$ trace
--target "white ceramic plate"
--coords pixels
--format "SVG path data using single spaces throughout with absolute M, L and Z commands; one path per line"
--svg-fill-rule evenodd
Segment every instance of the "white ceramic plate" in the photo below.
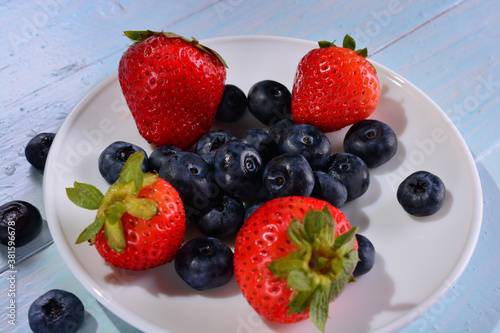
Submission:
M 482 217 L 482 195 L 477 170 L 467 146 L 457 130 L 439 107 L 411 83 L 382 66 L 376 64 L 382 88 L 381 103 L 371 118 L 387 122 L 399 137 L 399 152 L 389 163 L 371 171 L 371 186 L 364 196 L 344 206 L 343 210 L 353 225 L 358 225 L 361 233 L 370 238 L 377 250 L 376 264 L 372 271 L 353 282 L 332 306 L 325 332 L 390 332 L 403 328 L 424 313 L 452 287 L 467 265 L 477 241 Z M 315 330 L 310 322 L 288 325 L 273 324 L 259 318 L 241 295 L 234 281 L 219 289 L 203 292 L 194 292 L 177 277 L 171 264 L 144 272 L 134 272 L 114 268 L 104 263 L 93 247 L 74 244 L 79 233 L 93 220 L 95 212 L 78 208 L 67 199 L 65 189 L 77 181 L 94 184 L 104 192 L 108 187 L 97 171 L 97 159 L 104 147 L 117 140 L 125 140 L 140 145 L 151 153 L 152 147 L 139 135 L 122 95 L 115 73 L 93 89 L 77 106 L 62 125 L 51 148 L 44 179 L 44 197 L 47 217 L 51 233 L 61 255 L 75 276 L 97 300 L 125 321 L 146 332 L 232 332 L 310 332 Z M 317 45 L 313 42 L 282 37 L 247 36 L 210 39 L 203 42 L 223 55 L 229 66 L 226 83 L 235 84 L 247 92 L 254 83 L 264 79 L 274 79 L 292 88 L 294 73 L 300 58 Z M 396 199 L 396 188 L 407 175 L 422 168 L 441 176 L 447 187 L 447 198 L 441 210 L 433 216 L 426 218 L 413 218 L 403 211 Z M 243 128 L 261 126 L 248 113 L 238 124 L 229 128 L 239 134 Z M 335 153 L 342 150 L 343 130 L 329 135 Z

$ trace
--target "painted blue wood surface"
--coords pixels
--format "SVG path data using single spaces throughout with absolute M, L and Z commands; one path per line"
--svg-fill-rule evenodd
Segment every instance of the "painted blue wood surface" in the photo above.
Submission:
M 499 2 L 492 0 L 486 1 L 321 1 L 235 0 L 211 1 L 88 1 L 38 0 L 0 2 L 0 43 L 0 107 L 0 204 L 15 199 L 25 200 L 37 205 L 45 218 L 42 194 L 42 174 L 32 169 L 25 160 L 24 147 L 30 138 L 40 132 L 56 132 L 70 111 L 93 87 L 116 70 L 120 56 L 129 43 L 122 34 L 122 30 L 145 29 L 173 31 L 200 39 L 223 36 L 260 34 L 286 36 L 312 40 L 341 39 L 346 32 L 357 38 L 359 44 L 368 46 L 371 58 L 403 76 L 420 88 L 442 107 L 464 137 L 475 159 L 483 185 L 484 211 L 482 230 L 476 250 L 465 272 L 448 294 L 434 308 L 421 310 L 423 315 L 402 332 L 492 332 L 499 329 L 500 313 L 500 228 L 499 224 L 500 144 L 499 126 L 500 50 Z M 3 267 L 0 283 L 0 332 L 27 332 L 27 310 L 32 301 L 45 290 L 59 288 L 71 290 L 83 300 L 87 309 L 87 317 L 82 332 L 132 332 L 136 330 L 99 305 L 77 281 L 65 266 L 46 229 L 34 242 L 19 250 L 17 279 L 18 301 L 16 326 L 8 325 L 6 316 L 8 283 L 5 268 L 7 254 L 5 248 L 0 247 L 0 268 Z

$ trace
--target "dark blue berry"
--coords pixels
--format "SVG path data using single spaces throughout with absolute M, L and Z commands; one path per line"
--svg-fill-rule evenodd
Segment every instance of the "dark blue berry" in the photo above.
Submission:
M 396 153 L 398 145 L 397 137 L 390 126 L 377 120 L 367 119 L 356 123 L 350 127 L 345 136 L 343 143 L 344 151 L 355 155 L 361 158 L 369 168 L 373 168 L 382 165 L 391 159 Z
M 254 212 L 261 206 L 266 202 L 258 202 L 251 205 L 251 206 L 247 208 L 245 212 L 244 219 L 246 221 L 250 215 Z
M 286 118 L 278 121 L 276 123 L 272 124 L 269 130 L 269 133 L 273 140 L 278 144 L 281 136 L 284 130 L 296 124 L 294 120 L 290 118 Z
M 328 202 L 335 207 L 339 208 L 343 206 L 347 199 L 347 189 L 340 181 L 326 173 L 321 171 L 314 171 L 315 183 L 311 196 Z
M 206 161 L 198 155 L 192 152 L 183 151 L 175 154 L 165 160 L 162 164 L 159 171 L 159 177 L 170 183 L 178 192 L 185 205 L 189 207 L 191 213 L 202 213 L 210 208 L 210 203 L 219 193 L 219 189 L 213 177 L 213 171 Z
M 231 132 L 227 130 L 220 129 L 216 129 L 208 132 L 201 136 L 197 143 L 195 148 L 195 152 L 203 158 L 209 165 L 213 165 L 214 161 L 214 156 L 217 149 L 228 142 L 232 141 L 236 141 L 238 138 Z
M 204 237 L 191 240 L 183 245 L 176 255 L 174 266 L 177 273 L 189 286 L 197 290 L 206 290 L 222 286 L 228 283 L 234 275 L 233 260 L 233 252 L 228 246 L 217 238 L 209 237 Z
M 269 126 L 282 119 L 289 118 L 291 117 L 291 94 L 288 88 L 281 83 L 271 80 L 264 80 L 256 83 L 251 87 L 248 93 L 248 109 L 254 116 L 256 118 L 264 124 Z
M 85 315 L 84 305 L 78 297 L 72 293 L 62 290 L 54 289 L 48 291 L 36 299 L 29 308 L 28 315 L 29 326 L 34 333 L 72 332 L 76 332 L 83 322 Z
M 27 202 L 19 200 L 15 200 L 4 204 L 0 208 L 0 243 L 7 246 L 20 247 L 32 241 L 42 230 L 42 218 L 39 209 Z
M 220 121 L 230 123 L 235 122 L 241 118 L 244 114 L 246 110 L 247 106 L 247 97 L 243 91 L 238 87 L 234 85 L 230 84 L 226 84 L 223 94 L 216 113 L 215 118 Z
M 243 224 L 245 211 L 244 205 L 240 199 L 234 198 L 224 193 L 214 200 L 211 205 L 212 208 L 199 219 L 196 220 L 196 224 L 198 228 L 204 235 L 221 239 L 231 236 L 235 236 Z
M 375 249 L 372 243 L 369 239 L 362 235 L 356 233 L 356 238 L 358 245 L 358 254 L 359 260 L 353 273 L 353 277 L 358 277 L 367 273 L 371 270 L 374 265 L 375 261 L 375 256 L 376 254 Z
M 338 153 L 331 156 L 330 159 L 325 167 L 325 172 L 338 180 L 346 187 L 348 195 L 347 197 L 347 201 L 351 201 L 363 195 L 368 189 L 370 181 L 369 171 L 368 168 L 362 159 L 355 155 L 347 153 Z
M 36 169 L 43 172 L 48 154 L 53 141 L 55 137 L 55 133 L 40 133 L 29 141 L 25 149 L 25 156 L 29 163 Z
M 280 197 L 289 196 L 311 196 L 314 186 L 314 178 L 313 171 L 306 159 L 301 155 L 297 153 L 286 153 L 278 156 L 272 159 L 266 166 L 263 173 L 262 188 L 263 193 L 259 193 L 259 198 L 264 195 L 264 199 L 268 200 Z
M 106 147 L 101 153 L 98 159 L 98 168 L 101 175 L 109 184 L 113 184 L 118 180 L 120 172 L 129 156 L 136 152 L 140 151 L 144 153 L 144 159 L 141 165 L 143 172 L 149 172 L 149 162 L 147 153 L 140 147 L 134 144 L 122 141 L 116 141 Z
M 307 159 L 313 170 L 319 170 L 327 163 L 331 154 L 331 144 L 329 140 L 323 132 L 314 126 L 307 124 L 297 124 L 287 128 L 283 131 L 279 141 L 278 147 L 281 154 L 294 152 L 300 154 Z
M 174 154 L 182 151 L 183 150 L 179 148 L 174 146 L 160 146 L 155 149 L 150 155 L 148 159 L 149 161 L 149 167 L 151 171 L 155 171 L 158 172 L 163 161 Z
M 238 141 L 233 141 L 221 146 L 217 151 L 215 155 L 214 162 L 215 180 L 222 190 L 233 196 L 241 198 L 245 198 L 253 195 L 260 186 L 262 173 L 263 170 L 261 157 L 256 149 L 248 145 Z
M 444 183 L 438 176 L 426 171 L 417 171 L 406 178 L 399 186 L 397 190 L 397 199 L 405 211 L 411 215 L 419 217 L 432 215 L 438 211 L 442 206 L 444 202 L 446 194 L 446 189 Z
M 246 130 L 241 136 L 240 141 L 256 149 L 261 157 L 263 165 L 267 164 L 268 161 L 278 155 L 278 147 L 267 131 L 263 129 L 256 129 L 258 128 Z

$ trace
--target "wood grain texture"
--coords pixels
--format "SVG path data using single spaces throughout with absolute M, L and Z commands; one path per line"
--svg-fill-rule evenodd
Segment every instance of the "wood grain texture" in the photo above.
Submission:
M 0 101 L 2 108 L 0 115 L 0 204 L 16 199 L 26 200 L 38 206 L 44 216 L 42 187 L 43 175 L 29 166 L 24 157 L 24 148 L 31 137 L 40 132 L 56 132 L 75 105 L 96 85 L 116 70 L 121 54 L 130 44 L 122 34 L 122 30 L 145 29 L 172 31 L 201 39 L 221 36 L 258 34 L 286 36 L 314 40 L 340 40 L 346 32 L 356 37 L 359 45 L 368 46 L 372 59 L 395 71 L 423 90 L 444 110 L 460 131 L 475 158 L 483 186 L 484 212 L 482 231 L 474 256 L 460 280 L 434 308 L 421 310 L 423 315 L 401 332 L 493 332 L 500 327 L 498 268 L 500 264 L 499 190 L 500 180 L 499 92 L 500 82 L 499 60 L 500 50 L 499 3 L 493 0 L 431 1 L 280 1 L 276 0 L 168 1 L 88 1 L 38 0 L 32 1 L 0 2 L 1 21 L 0 50 Z M 0 332 L 27 332 L 27 309 L 30 303 L 44 291 L 54 288 L 66 289 L 77 294 L 85 303 L 87 315 L 83 332 L 137 332 L 134 328 L 123 322 L 99 304 L 79 283 L 64 264 L 45 227 L 41 235 L 32 243 L 18 250 L 17 297 L 19 304 L 16 326 L 9 325 L 1 310 Z M 0 255 L 1 278 L 0 287 L 0 307 L 5 310 L 8 300 L 4 297 L 7 289 L 6 254 L 4 250 Z

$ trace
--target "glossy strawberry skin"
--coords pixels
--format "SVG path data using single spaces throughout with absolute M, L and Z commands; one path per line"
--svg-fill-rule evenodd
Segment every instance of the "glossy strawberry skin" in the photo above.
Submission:
M 375 110 L 380 98 L 380 84 L 374 68 L 365 58 L 354 51 L 343 47 L 333 47 L 317 48 L 312 50 L 301 59 L 296 72 L 292 94 L 292 118 L 298 123 L 305 123 L 313 125 L 319 128 L 324 132 L 333 132 L 364 119 L 370 116 Z
M 269 201 L 257 209 L 245 222 L 237 236 L 234 253 L 234 261 L 235 277 L 243 295 L 258 314 L 271 321 L 281 323 L 296 323 L 310 318 L 308 310 L 300 314 L 288 315 L 288 303 L 294 291 L 287 285 L 287 280 L 277 278 L 267 267 L 275 259 L 284 257 L 290 253 L 297 251 L 297 247 L 288 240 L 287 229 L 294 216 L 301 221 L 308 210 L 321 210 L 327 205 L 337 224 L 336 231 L 336 237 L 352 228 L 350 223 L 342 212 L 324 201 L 308 197 L 284 197 Z
M 183 204 L 177 191 L 167 182 L 159 177 L 156 182 L 139 190 L 138 197 L 152 199 L 158 203 L 158 213 L 149 220 L 140 219 L 125 212 L 121 218 L 127 246 L 123 253 L 116 252 L 109 247 L 106 241 L 103 228 L 96 236 L 95 245 L 100 255 L 108 262 L 116 267 L 134 270 L 144 270 L 159 266 L 172 261 L 183 243 L 186 225 Z
M 119 81 L 125 98 L 136 123 L 139 132 L 148 142 L 158 146 L 169 145 L 185 149 L 190 147 L 205 133 L 212 127 L 219 102 L 222 97 L 226 75 L 225 67 L 222 63 L 214 54 L 203 52 L 181 38 L 166 37 L 162 34 L 157 34 L 134 44 L 123 54 L 119 64 Z

